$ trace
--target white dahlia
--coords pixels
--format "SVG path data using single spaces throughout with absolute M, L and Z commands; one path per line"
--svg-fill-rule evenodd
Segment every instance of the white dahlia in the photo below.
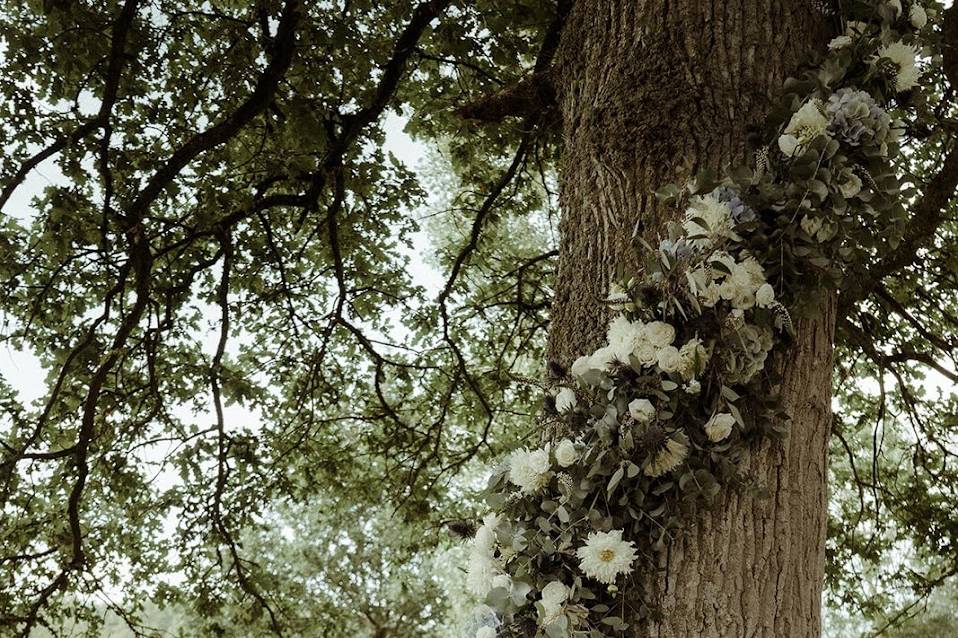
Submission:
M 580 568 L 585 575 L 605 584 L 612 585 L 618 575 L 628 572 L 636 556 L 636 550 L 633 543 L 622 540 L 623 530 L 615 530 L 608 532 L 591 532 L 585 544 L 577 550 L 576 554 L 580 561 Z

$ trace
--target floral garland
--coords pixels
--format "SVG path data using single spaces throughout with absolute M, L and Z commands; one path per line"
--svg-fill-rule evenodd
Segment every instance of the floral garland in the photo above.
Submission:
M 831 41 L 820 66 L 786 83 L 782 105 L 771 115 L 767 139 L 777 139 L 777 148 L 759 150 L 753 166 L 738 169 L 720 181 L 703 173 L 684 189 L 671 186 L 656 194 L 665 201 L 686 207 L 684 222 L 673 224 L 657 250 L 648 245 L 641 278 L 614 284 L 607 302 L 619 313 L 609 325 L 606 346 L 575 361 L 565 384 L 554 391 L 555 440 L 536 450 L 519 449 L 491 477 L 484 497 L 494 512 L 484 518 L 470 549 L 467 586 L 484 600 L 464 634 L 465 638 L 508 636 L 615 636 L 629 627 L 627 619 L 655 613 L 630 575 L 640 560 L 654 566 L 657 554 L 680 532 L 683 518 L 697 502 L 713 500 L 721 490 L 750 487 L 738 470 L 743 453 L 759 439 L 784 436 L 788 419 L 774 391 L 779 384 L 770 361 L 785 349 L 794 331 L 791 314 L 814 307 L 817 291 L 866 263 L 866 256 L 892 247 L 906 217 L 901 201 L 903 186 L 893 166 L 902 127 L 887 112 L 912 100 L 920 72 L 916 62 L 922 32 L 942 7 L 915 3 L 905 10 L 900 1 L 860 0 L 847 10 L 844 34 Z

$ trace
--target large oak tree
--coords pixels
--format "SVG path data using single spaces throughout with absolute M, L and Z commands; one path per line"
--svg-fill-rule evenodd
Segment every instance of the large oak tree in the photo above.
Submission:
M 356 2 L 127 0 L 120 2 L 33 0 L 0 4 L 0 122 L 5 147 L 0 163 L 0 294 L 4 343 L 38 357 L 49 377 L 37 401 L 25 401 L 14 378 L 0 384 L 0 628 L 14 636 L 80 619 L 95 627 L 104 605 L 137 628 L 138 598 L 152 596 L 196 613 L 195 632 L 311 635 L 317 625 L 296 598 L 310 591 L 309 579 L 255 553 L 289 508 L 330 509 L 328 524 L 361 526 L 356 507 L 386 503 L 411 530 L 388 555 L 408 556 L 435 543 L 434 529 L 473 514 L 454 479 L 527 437 L 537 438 L 538 390 L 516 378 L 563 368 L 601 343 L 609 315 L 602 303 L 613 275 L 639 267 L 642 238 L 654 243 L 676 212 L 653 196 L 663 185 L 751 159 L 759 129 L 787 79 L 812 63 L 842 26 L 842 6 L 826 2 L 638 0 Z M 782 371 L 793 436 L 755 449 L 746 466 L 770 494 L 733 494 L 691 520 L 691 530 L 664 554 L 660 569 L 637 575 L 656 596 L 663 620 L 638 626 L 640 636 L 818 636 L 823 583 L 848 610 L 894 626 L 958 571 L 955 398 L 926 392 L 925 371 L 955 382 L 958 309 L 954 301 L 956 246 L 958 15 L 951 8 L 933 29 L 943 55 L 927 60 L 923 81 L 936 99 L 902 105 L 908 152 L 899 169 L 912 177 L 907 203 L 913 222 L 894 253 L 880 254 L 840 290 L 819 295 L 817 314 L 801 321 Z M 439 149 L 432 181 L 390 155 L 385 144 L 390 113 L 403 115 L 409 133 Z M 408 617 L 389 625 L 388 603 L 372 601 L 363 622 L 383 636 L 412 631 Z M 436 288 L 415 279 L 425 227 L 443 280 Z M 890 612 L 861 592 L 870 577 L 887 590 Z M 889 575 L 881 565 L 914 553 L 910 569 Z M 416 207 L 431 207 L 438 222 L 422 223 Z M 843 411 L 831 418 L 833 390 Z M 243 404 L 256 419 L 229 410 Z

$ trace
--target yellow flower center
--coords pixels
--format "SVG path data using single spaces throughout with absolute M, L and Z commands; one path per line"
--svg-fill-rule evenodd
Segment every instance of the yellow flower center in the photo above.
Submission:
M 606 548 L 600 551 L 599 556 L 600 560 L 604 562 L 610 562 L 614 558 L 615 554 L 614 550 Z

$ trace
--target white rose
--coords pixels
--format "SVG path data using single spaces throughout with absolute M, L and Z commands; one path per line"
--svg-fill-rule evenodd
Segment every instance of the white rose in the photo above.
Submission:
M 555 402 L 556 410 L 560 413 L 570 412 L 577 404 L 577 400 L 575 392 L 571 388 L 561 387 L 555 397 Z
M 644 365 L 651 365 L 655 363 L 656 359 L 656 349 L 654 345 L 647 340 L 642 340 L 636 347 L 634 354 L 639 361 Z
M 594 369 L 592 363 L 591 357 L 587 355 L 583 355 L 576 359 L 571 368 L 571 372 L 573 376 L 580 378 L 585 376 Z
M 756 291 L 755 298 L 759 307 L 765 308 L 771 305 L 775 300 L 775 294 L 774 289 L 770 284 L 765 283 Z
M 646 338 L 653 346 L 662 347 L 670 345 L 674 340 L 676 335 L 674 327 L 666 322 L 658 321 L 654 321 L 645 325 L 644 330 L 644 334 Z
M 656 411 L 652 403 L 646 399 L 635 399 L 630 403 L 628 407 L 631 417 L 640 423 L 649 423 L 654 418 Z
M 555 452 L 556 461 L 560 467 L 566 468 L 575 463 L 578 458 L 578 453 L 573 442 L 568 439 L 563 439 L 557 446 Z
M 673 346 L 670 345 L 660 349 L 657 355 L 657 362 L 660 369 L 667 373 L 673 373 L 677 372 L 682 368 L 683 360 L 679 350 Z
M 928 20 L 927 15 L 923 7 L 917 3 L 912 5 L 909 15 L 910 22 L 913 27 L 920 30 L 926 26 Z
M 847 35 L 842 35 L 835 38 L 829 42 L 828 47 L 831 50 L 837 50 L 851 45 L 853 41 L 851 37 Z
M 708 422 L 704 426 L 705 431 L 710 441 L 714 442 L 718 442 L 723 440 L 729 436 L 736 421 L 734 417 L 729 413 L 719 413 L 712 416 Z

